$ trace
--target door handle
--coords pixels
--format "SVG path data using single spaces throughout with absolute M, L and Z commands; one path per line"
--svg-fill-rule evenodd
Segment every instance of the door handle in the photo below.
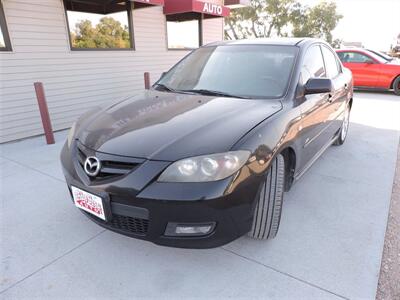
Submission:
M 327 101 L 330 103 L 332 103 L 333 102 L 333 98 L 332 94 L 329 94 L 328 97 Z
M 344 87 L 345 90 L 349 89 L 348 88 L 348 84 L 345 84 Z

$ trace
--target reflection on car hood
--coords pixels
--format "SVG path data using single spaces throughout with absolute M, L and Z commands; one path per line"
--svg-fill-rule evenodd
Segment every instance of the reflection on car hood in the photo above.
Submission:
M 228 151 L 239 139 L 255 126 L 282 108 L 280 100 L 255 100 L 171 93 L 152 91 L 146 91 L 139 95 L 125 100 L 93 115 L 84 122 L 78 133 L 79 140 L 88 147 L 98 151 L 120 155 L 170 161 L 190 156 Z

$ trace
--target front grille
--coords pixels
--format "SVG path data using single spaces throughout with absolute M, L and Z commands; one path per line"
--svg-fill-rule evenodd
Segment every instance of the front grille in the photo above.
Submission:
M 129 234 L 139 235 L 143 236 L 147 234 L 149 226 L 149 220 L 147 219 L 137 218 L 126 216 L 114 214 L 113 213 L 111 221 L 106 222 L 98 218 L 87 212 L 83 211 L 89 218 L 107 227 L 111 227 Z
M 130 233 L 142 235 L 148 234 L 147 233 L 149 225 L 149 220 L 119 215 L 113 215 L 112 219 L 109 223 L 113 228 L 121 230 Z
M 99 173 L 95 177 L 89 176 L 85 173 L 91 181 L 98 180 L 112 179 L 116 177 L 122 176 L 127 174 L 133 170 L 140 165 L 140 163 L 144 160 L 140 159 L 132 158 L 122 156 L 106 154 L 106 153 L 97 152 L 84 146 L 83 144 L 77 142 L 77 156 L 78 162 L 83 172 L 85 172 L 84 168 L 85 160 L 90 156 L 96 156 L 100 160 L 101 164 L 101 168 Z

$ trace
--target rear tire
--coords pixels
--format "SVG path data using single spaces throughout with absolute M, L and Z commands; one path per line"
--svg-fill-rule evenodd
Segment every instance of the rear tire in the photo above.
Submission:
M 285 164 L 283 156 L 280 153 L 272 162 L 266 178 L 264 182 L 255 208 L 252 228 L 248 235 L 253 238 L 258 239 L 270 239 L 275 237 L 278 232 L 281 216 L 284 186 L 285 168 Z
M 350 117 L 350 106 L 348 103 L 347 105 L 342 125 L 340 129 L 337 137 L 334 143 L 334 145 L 338 146 L 343 144 L 344 143 L 347 136 L 350 123 L 349 119 Z
M 394 93 L 399 96 L 400 96 L 400 76 L 398 76 L 395 80 L 393 84 Z

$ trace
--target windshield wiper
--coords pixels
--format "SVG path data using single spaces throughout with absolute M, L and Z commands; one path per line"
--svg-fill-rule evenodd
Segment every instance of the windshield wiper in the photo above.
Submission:
M 235 95 L 224 92 L 211 90 L 205 89 L 193 89 L 189 90 L 184 90 L 182 91 L 196 93 L 203 95 L 215 96 L 228 97 L 246 99 L 251 99 L 250 97 Z
M 175 89 L 172 88 L 163 84 L 159 83 L 155 84 L 157 86 L 155 87 L 160 87 L 161 89 L 161 91 L 163 91 L 175 93 L 188 94 L 192 94 L 192 92 L 183 90 Z M 159 90 L 158 88 L 157 90 Z
M 163 84 L 159 83 L 158 84 L 157 82 L 156 87 L 160 87 L 163 91 L 174 92 L 176 92 L 176 90 Z

